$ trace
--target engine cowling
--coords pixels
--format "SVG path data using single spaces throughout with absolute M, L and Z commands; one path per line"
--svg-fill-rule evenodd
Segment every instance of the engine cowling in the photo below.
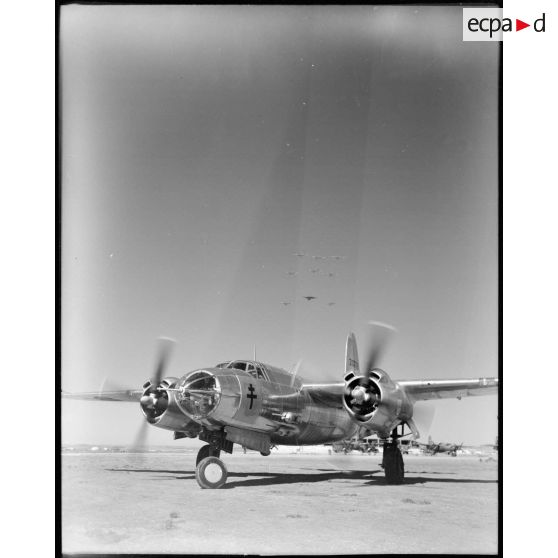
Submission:
M 378 433 L 379 437 L 388 437 L 393 429 L 399 424 L 408 420 L 412 417 L 412 405 L 405 394 L 397 384 L 393 382 L 386 372 L 380 369 L 373 369 L 369 376 L 355 375 L 351 370 L 345 377 L 345 387 L 343 399 L 343 405 L 353 420 L 361 426 Z
M 169 377 L 162 380 L 158 385 L 154 385 L 151 381 L 147 381 L 143 386 L 144 390 L 140 400 L 140 405 L 143 413 L 149 423 L 161 428 L 174 431 L 183 432 L 188 436 L 193 437 L 197 436 L 200 429 L 200 425 L 188 417 L 182 412 L 176 400 L 175 393 L 172 389 L 176 384 L 178 379 L 173 377 Z

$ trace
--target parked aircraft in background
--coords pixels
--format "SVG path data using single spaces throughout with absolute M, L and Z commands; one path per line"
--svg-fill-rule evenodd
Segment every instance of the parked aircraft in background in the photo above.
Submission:
M 447 453 L 451 455 L 456 456 L 458 451 L 462 450 L 463 446 L 463 443 L 459 444 L 445 443 L 437 443 L 433 442 L 430 436 L 427 444 L 422 444 L 426 453 L 428 453 L 432 455 L 436 455 L 438 453 Z
M 358 451 L 365 454 L 378 453 L 379 439 L 375 436 L 359 437 L 358 434 L 351 438 L 325 445 L 330 445 L 334 453 L 342 453 L 347 454 L 353 451 Z
M 138 434 L 137 445 L 144 443 L 147 424 L 172 431 L 175 439 L 196 437 L 207 443 L 199 451 L 196 462 L 196 478 L 201 488 L 219 488 L 226 483 L 227 469 L 220 457 L 221 452 L 232 453 L 234 443 L 269 456 L 272 445 L 312 445 L 336 442 L 353 436 L 364 429 L 381 438 L 383 446 L 383 465 L 387 484 L 400 484 L 405 476 L 399 440 L 403 435 L 420 436 L 413 417 L 415 401 L 488 394 L 497 392 L 498 378 L 435 380 L 409 380 L 395 381 L 378 366 L 385 344 L 388 328 L 378 326 L 378 337 L 360 366 L 355 337 L 351 332 L 347 338 L 343 379 L 337 382 L 309 383 L 297 374 L 298 366 L 292 375 L 282 369 L 253 360 L 234 360 L 188 372 L 180 377 L 166 376 L 166 368 L 171 344 L 170 340 L 162 340 L 154 377 L 145 382 L 141 389 L 65 394 L 67 398 L 91 400 L 139 402 L 145 419 Z M 410 432 L 405 435 L 405 426 Z

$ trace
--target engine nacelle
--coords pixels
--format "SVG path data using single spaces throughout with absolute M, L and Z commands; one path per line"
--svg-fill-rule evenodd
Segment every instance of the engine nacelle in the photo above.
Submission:
M 376 432 L 381 437 L 388 437 L 394 428 L 401 423 L 409 420 L 412 416 L 412 405 L 405 394 L 397 384 L 393 382 L 386 372 L 380 369 L 373 369 L 368 377 L 349 372 L 345 377 L 345 390 L 343 400 L 343 405 L 353 420 L 363 427 Z
M 170 377 L 162 380 L 158 386 L 153 385 L 149 380 L 143 385 L 144 391 L 140 401 L 141 408 L 149 423 L 163 429 L 174 431 L 183 432 L 190 437 L 196 437 L 201 428 L 199 424 L 185 415 L 176 401 L 175 392 L 165 389 L 168 388 L 173 388 L 178 380 L 177 378 Z

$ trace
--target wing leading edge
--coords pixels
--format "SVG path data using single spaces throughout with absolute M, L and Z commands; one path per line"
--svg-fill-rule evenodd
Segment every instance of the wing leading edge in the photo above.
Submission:
M 497 378 L 479 378 L 475 379 L 443 380 L 400 380 L 395 382 L 404 390 L 413 401 L 488 395 L 497 393 L 499 382 Z M 333 382 L 320 384 L 305 384 L 301 386 L 301 392 L 307 392 L 313 400 L 334 407 L 342 407 L 342 400 L 345 386 L 343 382 Z
M 447 398 L 458 398 L 470 396 L 489 395 L 497 392 L 499 383 L 498 378 L 478 378 L 476 379 L 442 380 L 402 380 L 397 382 L 412 399 L 416 401 L 423 400 L 429 400 Z
M 62 397 L 67 399 L 86 400 L 112 401 L 129 402 L 139 402 L 143 392 L 142 390 L 120 390 L 116 391 L 89 392 L 73 393 L 62 392 Z

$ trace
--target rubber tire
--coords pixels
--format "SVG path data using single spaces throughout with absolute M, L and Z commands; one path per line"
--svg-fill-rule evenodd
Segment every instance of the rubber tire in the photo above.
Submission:
M 384 457 L 383 461 L 386 483 L 390 485 L 397 485 L 402 483 L 404 479 L 404 464 L 401 452 L 398 447 L 389 447 L 389 446 L 384 449 Z
M 202 460 L 206 458 L 211 456 L 216 457 L 220 457 L 220 450 L 214 450 L 209 444 L 205 444 L 207 445 L 202 446 L 198 452 L 196 459 L 196 468 Z
M 217 489 L 222 487 L 226 483 L 228 472 L 224 463 L 218 457 L 210 456 L 201 460 L 199 464 L 197 465 L 195 474 L 197 482 L 202 489 Z M 221 468 L 222 476 L 215 482 L 209 481 L 205 475 L 205 471 L 208 466 L 216 464 Z

